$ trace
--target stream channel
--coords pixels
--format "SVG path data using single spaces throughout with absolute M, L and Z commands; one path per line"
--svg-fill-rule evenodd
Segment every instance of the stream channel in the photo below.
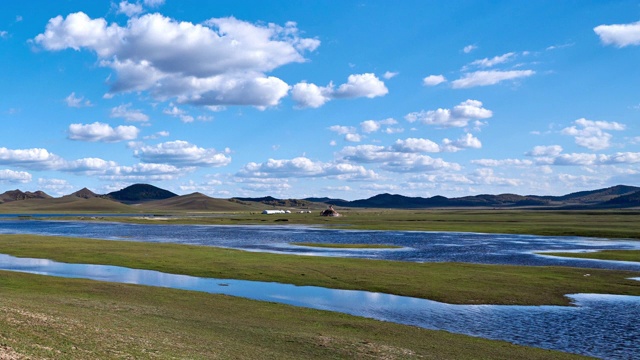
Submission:
M 640 296 L 568 294 L 575 307 L 556 306 L 454 305 L 421 299 L 377 293 L 253 281 L 202 278 L 111 266 L 60 263 L 44 259 L 31 259 L 0 255 L 0 269 L 64 277 L 80 278 L 200 291 L 338 312 L 398 323 L 492 339 L 503 340 L 518 344 L 558 350 L 608 359 L 632 359 L 640 353 Z M 21 233 L 149 242 L 165 242 L 236 248 L 245 250 L 320 256 L 339 256 L 421 262 L 452 261 L 538 266 L 551 265 L 632 270 L 640 272 L 640 263 L 557 258 L 534 253 L 548 251 L 593 251 L 603 249 L 640 249 L 640 242 L 631 240 L 592 239 L 574 237 L 548 237 L 521 235 L 427 232 L 331 230 L 303 227 L 157 225 L 29 220 L 1 220 L 0 234 L 17 234 Z M 326 249 L 295 246 L 290 242 L 373 243 L 403 246 L 399 249 L 356 250 L 352 249 Z

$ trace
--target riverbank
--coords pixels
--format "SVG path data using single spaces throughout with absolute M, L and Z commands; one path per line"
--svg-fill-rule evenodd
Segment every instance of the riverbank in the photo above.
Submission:
M 323 217 L 318 214 L 289 214 L 267 215 L 247 212 L 241 213 L 169 213 L 156 216 L 128 216 L 106 217 L 99 219 L 88 217 L 68 217 L 74 220 L 99 221 L 111 221 L 146 224 L 191 224 L 214 225 L 312 225 L 336 228 L 366 230 L 438 231 L 445 231 L 540 235 L 551 236 L 572 236 L 640 239 L 640 222 L 636 221 L 640 213 L 636 210 L 563 211 L 547 210 L 494 210 L 490 209 L 474 210 L 465 209 L 447 210 L 411 210 L 339 209 L 342 217 Z
M 465 263 L 420 263 L 328 257 L 317 257 L 249 252 L 223 248 L 157 243 L 149 243 L 24 235 L 0 235 L 0 253 L 23 257 L 46 258 L 62 262 L 112 265 L 202 277 L 277 282 L 298 285 L 310 285 L 337 289 L 360 290 L 423 298 L 453 304 L 569 305 L 570 301 L 564 295 L 571 293 L 590 293 L 640 295 L 640 282 L 627 279 L 640 276 L 638 272 L 556 267 L 535 267 L 473 264 Z
M 509 343 L 399 325 L 346 315 L 224 296 L 177 290 L 6 272 L 0 272 L 0 337 L 2 344 L 0 355 L 7 354 L 13 358 L 100 359 L 134 358 L 139 359 L 301 359 L 362 359 L 366 358 L 395 359 L 431 358 L 436 359 L 549 359 L 578 359 L 583 357 L 552 351 L 513 345 Z

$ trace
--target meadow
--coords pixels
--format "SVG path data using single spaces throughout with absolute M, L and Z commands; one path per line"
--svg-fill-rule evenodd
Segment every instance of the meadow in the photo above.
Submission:
M 93 358 L 375 358 L 397 359 L 412 358 L 460 359 L 469 358 L 573 358 L 573 355 L 513 345 L 506 343 L 382 322 L 334 313 L 202 293 L 4 272 L 1 277 L 0 333 L 1 351 L 21 357 L 82 359 Z M 205 277 L 267 281 L 345 289 L 355 289 L 418 297 L 450 303 L 475 304 L 569 305 L 566 293 L 598 293 L 640 295 L 640 283 L 627 278 L 640 276 L 633 272 L 600 270 L 571 268 L 508 266 L 453 263 L 405 263 L 390 261 L 313 257 L 249 252 L 210 247 L 16 235 L 1 235 L 0 253 L 24 257 L 46 258 L 63 262 L 105 264 Z M 327 225 L 356 229 L 443 230 L 619 237 L 628 238 L 637 237 L 638 226 L 633 212 L 586 212 L 566 213 L 506 211 L 358 211 L 336 218 L 323 218 L 313 214 L 292 214 L 272 216 L 246 213 L 223 216 L 189 216 L 185 214 L 148 218 L 138 216 L 118 219 L 129 222 L 226 224 L 279 224 Z M 617 252 L 606 257 L 637 261 L 637 253 L 631 259 L 628 252 Z

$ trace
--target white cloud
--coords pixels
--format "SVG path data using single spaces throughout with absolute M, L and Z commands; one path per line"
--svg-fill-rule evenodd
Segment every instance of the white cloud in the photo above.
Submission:
M 118 78 L 111 84 L 110 95 L 122 92 L 148 91 L 159 100 L 175 99 L 181 103 L 189 103 L 206 106 L 213 105 L 250 105 L 262 108 L 277 105 L 282 97 L 287 95 L 289 87 L 284 81 L 264 74 L 287 64 L 305 62 L 304 53 L 315 50 L 321 43 L 316 39 L 300 37 L 296 23 L 288 21 L 283 27 L 272 23 L 257 25 L 230 17 L 210 19 L 201 24 L 179 22 L 156 13 L 131 18 L 124 27 L 115 23 L 109 24 L 103 18 L 93 19 L 79 11 L 64 18 L 60 16 L 50 19 L 45 32 L 35 37 L 34 41 L 46 50 L 56 51 L 71 48 L 77 50 L 85 49 L 96 52 L 101 66 L 109 67 L 116 72 Z
M 143 7 L 138 3 L 134 4 L 127 1 L 122 1 L 118 4 L 117 13 L 119 13 L 124 14 L 129 17 L 132 17 L 141 14 L 143 11 Z
M 379 130 L 384 126 L 397 124 L 396 120 L 392 118 L 388 118 L 383 120 L 367 120 L 360 123 L 360 125 L 362 132 L 367 133 L 377 132 Z M 385 131 L 390 129 L 388 127 Z
M 231 157 L 227 155 L 228 151 L 222 153 L 215 150 L 202 148 L 185 141 L 176 140 L 158 144 L 154 146 L 142 146 L 134 151 L 134 155 L 139 158 L 145 163 L 170 164 L 180 166 L 205 166 L 218 167 L 228 165 L 231 161 Z
M 353 127 L 337 125 L 332 125 L 334 126 L 329 127 L 329 130 L 337 133 L 340 135 L 344 135 L 357 132 L 355 131 L 357 130 Z
M 406 152 L 411 153 L 426 152 L 433 153 L 440 152 L 441 150 L 440 146 L 436 143 L 428 139 L 418 138 L 408 138 L 404 140 L 398 139 L 393 146 L 393 150 L 394 149 L 399 152 Z
M 399 73 L 400 72 L 395 72 L 387 71 L 383 74 L 383 78 L 387 79 L 387 80 L 392 78 L 398 75 Z
M 372 73 L 359 74 L 349 75 L 347 83 L 342 84 L 336 89 L 332 83 L 324 87 L 304 82 L 294 85 L 292 92 L 292 98 L 300 108 L 310 107 L 315 108 L 320 107 L 330 100 L 342 98 L 356 98 L 363 97 L 372 98 L 386 95 L 389 92 L 384 83 Z
M 9 35 L 7 31 L 0 31 L 0 38 L 5 39 L 6 37 L 7 39 Z
M 144 5 L 153 8 L 158 7 L 164 4 L 165 2 L 165 0 L 143 0 Z
M 594 28 L 594 32 L 599 36 L 604 45 L 613 45 L 621 48 L 632 45 L 640 45 L 640 21 L 627 24 L 601 25 Z
M 467 133 L 460 138 L 456 140 L 443 139 L 442 144 L 438 145 L 438 144 L 428 139 L 418 138 L 409 138 L 404 140 L 398 139 L 390 149 L 400 152 L 412 153 L 427 152 L 431 153 L 444 152 L 455 152 L 469 148 L 474 148 L 478 149 L 482 147 L 481 141 L 471 134 Z
M 313 177 L 335 177 L 343 180 L 364 179 L 364 180 L 377 178 L 377 174 L 370 170 L 365 169 L 363 166 L 346 163 L 327 163 L 318 161 L 314 161 L 305 157 L 298 157 L 293 159 L 282 159 L 278 160 L 274 159 L 270 159 L 266 162 L 262 163 L 251 162 L 244 166 L 236 175 L 240 177 L 263 178 Z
M 84 100 L 84 97 L 76 97 L 75 92 L 72 92 L 69 96 L 65 98 L 65 101 L 69 107 L 73 107 L 78 108 L 88 106 L 92 106 L 91 102 L 88 100 Z
M 473 120 L 486 119 L 492 117 L 492 111 L 482 107 L 482 102 L 475 100 L 466 100 L 453 108 L 452 110 L 440 108 L 436 110 L 423 111 L 411 113 L 405 116 L 405 119 L 410 122 L 418 121 L 424 124 L 431 125 L 435 125 L 443 127 L 464 127 L 468 125 L 469 121 Z
M 173 180 L 183 175 L 188 172 L 193 171 L 194 167 L 178 167 L 167 164 L 140 163 L 132 166 L 114 166 L 107 169 L 99 177 L 104 180 L 131 181 L 156 181 Z
M 384 83 L 380 80 L 372 73 L 366 73 L 362 74 L 349 75 L 347 83 L 340 85 L 337 90 L 333 94 L 334 98 L 352 98 L 363 97 L 372 98 L 385 95 L 389 92 Z
M 544 157 L 551 156 L 551 157 L 559 155 L 563 150 L 563 148 L 559 145 L 554 145 L 550 146 L 535 146 L 532 151 L 526 153 L 527 156 L 541 157 L 542 156 Z
M 625 125 L 615 122 L 597 121 L 593 121 L 582 118 L 575 121 L 573 126 L 562 129 L 562 134 L 573 136 L 575 139 L 576 144 L 592 150 L 600 150 L 609 148 L 612 135 L 602 130 L 610 130 L 621 131 L 625 129 Z
M 42 148 L 18 149 L 9 149 L 4 147 L 0 147 L 0 164 L 18 166 L 30 169 L 43 170 L 61 168 L 64 164 L 64 160 L 60 157 Z
M 70 124 L 68 131 L 68 138 L 72 140 L 95 142 L 116 142 L 136 139 L 140 130 L 134 126 L 118 126 L 114 128 L 107 124 L 96 122 L 92 124 Z
M 355 128 L 353 127 L 337 125 L 333 125 L 328 129 L 339 134 L 340 135 L 344 135 L 344 139 L 349 142 L 360 142 L 362 138 L 361 137 L 357 132 Z
M 477 184 L 494 185 L 505 186 L 518 186 L 522 183 L 521 180 L 501 177 L 496 175 L 493 169 L 489 168 L 481 168 L 483 169 L 478 169 L 473 172 L 469 177 Z
M 423 85 L 428 86 L 435 86 L 442 83 L 446 82 L 448 80 L 442 75 L 429 75 L 423 79 Z
M 129 108 L 133 105 L 130 103 L 111 108 L 111 112 L 110 117 L 115 118 L 123 118 L 128 121 L 137 122 L 145 122 L 149 120 L 149 117 L 140 110 L 134 109 Z
M 183 123 L 190 123 L 194 121 L 194 117 L 188 114 L 183 110 L 172 104 L 170 104 L 170 108 L 164 109 L 163 112 L 164 114 L 179 118 Z
M 73 190 L 75 188 L 68 181 L 63 179 L 47 178 L 38 178 L 38 188 L 50 194 L 52 193 L 56 195 L 63 195 Z
M 26 183 L 31 182 L 32 176 L 30 173 L 22 171 L 16 171 L 8 169 L 0 170 L 0 182 L 17 183 Z
M 467 54 L 477 49 L 478 47 L 478 46 L 471 44 L 473 45 L 468 45 L 463 48 L 463 52 Z
M 502 167 L 507 166 L 526 167 L 530 166 L 534 164 L 534 162 L 530 160 L 512 159 L 504 159 L 500 160 L 490 159 L 479 159 L 477 160 L 472 160 L 471 163 L 486 167 Z
M 473 66 L 477 66 L 482 68 L 493 67 L 493 66 L 507 62 L 513 58 L 516 54 L 514 52 L 510 52 L 505 54 L 491 58 L 492 59 L 486 58 L 473 61 L 470 65 Z
M 361 135 L 360 135 L 356 133 L 345 134 L 345 140 L 349 142 L 360 142 L 362 139 Z
M 513 70 L 507 71 L 492 70 L 488 71 L 478 71 L 464 74 L 464 76 L 459 79 L 452 81 L 452 87 L 456 89 L 493 85 L 503 81 L 528 77 L 534 75 L 536 71 L 530 70 Z
M 330 100 L 333 92 L 331 85 L 327 87 L 320 87 L 314 84 L 310 84 L 305 82 L 301 82 L 293 86 L 292 91 L 292 98 L 298 105 L 298 107 L 306 107 L 317 108 L 323 105 Z
M 170 135 L 171 134 L 167 131 L 160 131 L 148 136 L 145 136 L 144 139 L 146 140 L 153 139 L 157 139 L 161 137 L 166 137 Z M 137 147 L 139 146 L 135 146 L 133 147 Z
M 479 149 L 483 146 L 480 140 L 469 133 L 467 133 L 460 138 L 455 140 L 444 139 L 441 147 L 441 151 L 456 152 L 465 149 L 470 148 L 475 149 Z
M 459 170 L 461 167 L 457 164 L 447 162 L 441 159 L 435 159 L 428 156 L 410 152 L 401 152 L 394 148 L 385 148 L 384 146 L 368 145 L 360 145 L 358 146 L 348 146 L 341 150 L 338 155 L 345 161 L 360 163 L 381 163 L 381 168 L 388 171 L 395 172 L 413 172 L 443 170 Z M 406 145 L 401 143 L 399 146 Z M 416 147 L 420 144 L 415 144 Z

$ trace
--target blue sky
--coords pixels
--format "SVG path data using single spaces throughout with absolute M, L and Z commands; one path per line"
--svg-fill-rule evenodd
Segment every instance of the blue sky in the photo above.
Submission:
M 148 183 L 182 194 L 198 191 L 216 197 L 247 196 L 365 198 L 384 192 L 423 197 L 506 193 L 554 195 L 620 184 L 640 184 L 640 1 L 276 1 L 46 1 L 3 1 L 0 5 L 0 109 L 0 189 L 42 190 L 56 197 L 85 187 L 102 194 L 136 183 Z

